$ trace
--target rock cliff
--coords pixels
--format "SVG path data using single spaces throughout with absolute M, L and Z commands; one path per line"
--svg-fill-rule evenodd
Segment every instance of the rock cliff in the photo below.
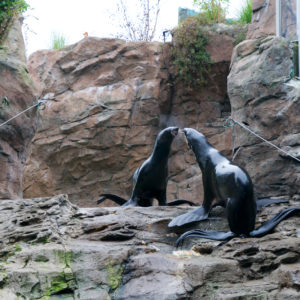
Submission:
M 228 79 L 228 92 L 231 104 L 233 118 L 247 126 L 266 139 L 299 159 L 300 155 L 300 81 L 293 77 L 292 51 L 288 41 L 282 38 L 270 37 L 252 40 L 247 40 L 239 44 L 234 50 L 231 69 Z M 262 197 L 288 195 L 292 196 L 300 192 L 300 163 L 270 146 L 238 126 L 234 126 L 233 131 L 233 146 L 237 152 L 236 162 L 247 169 L 255 185 L 258 194 Z
M 34 104 L 34 87 L 26 66 L 25 52 L 23 38 L 21 32 L 20 20 L 17 19 L 13 24 L 6 38 L 0 46 L 0 125 L 4 122 Z M 34 134 L 35 128 L 36 108 L 35 108 L 18 117 L 7 124 L 0 127 L 0 166 L 1 170 L 0 181 L 0 199 L 17 199 L 22 198 L 22 176 L 24 166 L 28 152 L 28 146 Z
M 167 225 L 172 218 L 191 209 L 187 207 L 113 208 L 78 208 L 70 203 L 67 196 L 61 195 L 56 197 L 10 201 L 0 201 L 0 229 L 2 236 L 0 247 L 0 299 L 11 300 L 43 300 L 47 299 L 84 300 L 131 300 L 204 299 L 299 299 L 300 241 L 299 218 L 292 218 L 280 224 L 274 233 L 260 239 L 235 239 L 220 247 L 215 246 L 219 243 L 203 240 L 191 241 L 185 245 L 194 248 L 190 251 L 175 249 L 174 245 L 177 235 L 169 231 Z M 212 219 L 198 225 L 203 229 L 228 229 L 222 210 L 214 210 Z M 281 205 L 264 209 L 257 221 L 257 225 L 285 207 Z
M 66 192 L 73 202 L 82 206 L 94 206 L 99 194 L 106 192 L 112 192 L 129 199 L 132 186 L 132 176 L 136 168 L 150 155 L 158 131 L 168 125 L 198 128 L 209 137 L 211 142 L 219 149 L 230 153 L 231 144 L 229 131 L 225 132 L 222 123 L 224 116 L 228 116 L 230 109 L 226 86 L 232 49 L 240 31 L 239 27 L 220 25 L 211 27 L 208 49 L 214 61 L 208 85 L 201 89 L 191 91 L 175 80 L 170 65 L 170 49 L 168 44 L 154 43 L 127 43 L 121 40 L 92 38 L 88 37 L 73 45 L 58 51 L 46 50 L 35 52 L 29 59 L 29 71 L 39 91 L 41 97 L 50 93 L 54 95 L 53 100 L 48 101 L 47 108 L 41 113 L 36 134 L 32 142 L 31 155 L 26 164 L 24 175 L 24 197 L 48 196 Z M 173 143 L 173 154 L 169 163 L 170 177 L 168 192 L 168 199 L 180 198 L 184 197 L 194 201 L 201 201 L 202 193 L 200 171 L 183 138 L 179 136 Z M 223 52 L 216 51 L 216 44 L 222 46 Z
M 250 25 L 249 24 L 249 29 L 247 35 L 247 39 L 254 39 L 276 34 L 276 0 L 253 0 L 252 9 L 253 7 L 253 12 L 252 21 Z

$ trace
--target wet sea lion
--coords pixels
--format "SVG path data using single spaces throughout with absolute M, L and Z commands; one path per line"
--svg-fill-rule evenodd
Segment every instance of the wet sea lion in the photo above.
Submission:
M 183 234 L 178 240 L 178 244 L 186 238 L 190 236 L 194 236 L 217 240 L 226 240 L 236 236 L 251 236 L 255 237 L 262 236 L 270 232 L 280 222 L 290 216 L 295 215 L 300 215 L 300 208 L 293 208 L 284 210 L 266 222 L 256 230 L 254 230 L 257 209 L 257 205 L 254 197 L 253 186 L 251 179 L 246 170 L 238 166 L 224 156 L 208 142 L 203 134 L 191 128 L 185 128 L 184 132 L 189 145 L 195 154 L 198 163 L 202 172 L 204 195 L 203 205 L 192 211 L 177 217 L 169 223 L 169 227 L 181 226 L 206 219 L 213 205 L 215 199 L 217 204 L 225 207 L 228 221 L 231 232 L 226 233 L 222 232 L 214 231 L 192 230 Z M 284 200 L 278 200 L 264 199 L 259 207 L 275 203 L 287 202 Z
M 157 136 L 152 154 L 135 172 L 133 178 L 134 187 L 130 198 L 128 201 L 123 198 L 113 194 L 102 194 L 97 202 L 98 204 L 102 203 L 105 199 L 109 199 L 122 206 L 137 206 L 148 207 L 153 205 L 153 199 L 156 198 L 161 206 L 169 205 L 170 206 L 185 204 L 194 205 L 193 202 L 182 199 L 178 199 L 168 203 L 166 201 L 166 192 L 168 177 L 168 159 L 172 142 L 175 137 L 178 133 L 179 127 L 168 127 L 160 132 Z

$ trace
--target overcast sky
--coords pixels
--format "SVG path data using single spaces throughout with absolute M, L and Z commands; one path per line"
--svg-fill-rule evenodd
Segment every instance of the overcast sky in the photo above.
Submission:
M 110 12 L 113 8 L 117 0 L 26 0 L 32 8 L 25 14 L 24 29 L 24 36 L 28 55 L 39 49 L 49 49 L 51 44 L 51 36 L 53 32 L 62 34 L 66 37 L 68 45 L 74 43 L 83 38 L 83 33 L 88 32 L 89 36 L 106 37 L 112 37 L 115 31 L 116 27 L 110 16 Z M 162 0 L 159 26 L 157 31 L 161 32 L 166 29 L 171 29 L 177 25 L 178 17 L 178 7 L 194 8 L 192 0 Z M 247 0 L 231 0 L 228 13 L 228 17 L 234 17 L 241 6 Z M 123 0 L 129 4 L 134 0 Z

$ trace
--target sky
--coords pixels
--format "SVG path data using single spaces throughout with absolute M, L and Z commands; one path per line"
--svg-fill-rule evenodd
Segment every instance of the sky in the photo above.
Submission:
M 104 37 L 112 37 L 116 32 L 115 20 L 112 19 L 112 12 L 115 6 L 116 0 L 25 0 L 32 7 L 25 15 L 23 30 L 27 55 L 41 49 L 51 49 L 51 37 L 54 33 L 63 35 L 66 38 L 67 44 L 72 44 L 77 42 L 83 38 L 83 34 L 87 31 L 89 36 Z M 157 32 L 159 33 L 167 29 L 172 29 L 177 25 L 178 19 L 178 7 L 194 9 L 193 0 L 161 0 L 161 8 L 159 22 Z M 230 3 L 227 17 L 231 18 L 236 16 L 237 13 L 246 0 L 230 0 Z M 129 5 L 133 3 L 133 0 L 122 0 Z M 162 34 L 158 34 L 156 40 L 162 40 Z

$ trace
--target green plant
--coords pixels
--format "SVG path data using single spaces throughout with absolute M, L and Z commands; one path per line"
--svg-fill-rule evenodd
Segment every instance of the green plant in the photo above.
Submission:
M 237 35 L 235 39 L 233 44 L 234 44 L 235 47 L 237 45 L 246 39 L 247 33 L 246 31 L 241 30 Z
M 113 265 L 113 262 L 109 260 L 107 263 L 108 280 L 108 283 L 111 289 L 114 290 L 115 290 L 121 285 L 122 281 L 122 276 L 124 269 L 125 268 L 121 265 Z
M 11 23 L 15 16 L 22 13 L 26 11 L 29 7 L 25 0 L 1 0 L 0 3 L 0 43 L 4 38 L 5 34 L 6 34 Z
M 223 23 L 225 22 L 226 12 L 229 2 L 229 0 L 193 0 L 195 6 L 199 8 L 201 13 L 206 20 L 207 23 Z
M 212 62 L 209 54 L 207 53 L 206 48 L 208 42 L 208 38 L 205 30 L 203 26 L 203 17 L 200 15 L 187 19 L 179 25 L 173 35 L 173 41 L 172 54 L 174 58 L 176 73 L 180 79 L 187 85 L 191 87 L 201 86 L 205 84 L 208 73 Z
M 252 17 L 252 12 L 253 14 L 252 7 L 252 0 L 246 0 L 246 2 L 245 4 L 240 10 L 237 17 L 237 22 L 243 24 L 247 24 L 251 23 Z
M 57 33 L 53 32 L 51 38 L 51 49 L 55 49 L 56 50 L 64 48 L 66 45 L 66 39 L 64 35 L 59 33 Z

